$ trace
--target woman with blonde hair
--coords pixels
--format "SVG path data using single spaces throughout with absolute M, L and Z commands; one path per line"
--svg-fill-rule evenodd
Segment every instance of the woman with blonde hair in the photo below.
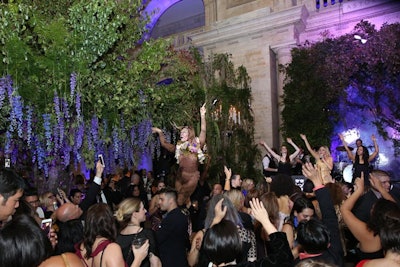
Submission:
M 154 127 L 152 128 L 152 132 L 158 134 L 161 146 L 170 152 L 174 152 L 179 167 L 175 183 L 175 188 L 178 192 L 178 197 L 177 201 L 179 206 L 186 204 L 190 201 L 190 197 L 195 190 L 200 177 L 200 173 L 198 169 L 199 163 L 203 165 L 205 158 L 203 151 L 206 139 L 206 109 L 204 103 L 200 110 L 200 117 L 201 121 L 199 138 L 195 136 L 194 128 L 186 126 L 181 129 L 180 138 L 176 145 L 168 143 L 161 129 Z
M 45 218 L 50 218 L 55 219 L 52 217 L 56 216 L 52 214 L 56 211 L 56 205 L 58 205 L 57 200 L 57 198 L 55 194 L 49 191 L 41 194 L 39 198 L 40 204 L 42 207 L 44 211 Z
M 303 140 L 304 141 L 309 152 L 315 159 L 318 172 L 321 180 L 322 180 L 323 184 L 332 183 L 333 181 L 331 174 L 331 172 L 333 168 L 333 159 L 327 146 L 320 146 L 317 152 L 314 150 L 309 143 L 307 138 L 305 134 L 300 134 L 300 136 Z
M 129 265 L 134 261 L 134 256 L 131 244 L 136 242 L 140 243 L 141 240 L 149 240 L 149 250 L 148 254 L 140 266 L 149 266 L 153 267 L 162 266 L 158 255 L 154 232 L 150 229 L 146 229 L 140 226 L 146 219 L 146 210 L 143 203 L 137 198 L 127 198 L 120 203 L 116 212 L 115 211 L 115 216 L 119 224 L 120 231 L 117 237 L 116 242 L 121 246 L 123 257 L 127 264 Z

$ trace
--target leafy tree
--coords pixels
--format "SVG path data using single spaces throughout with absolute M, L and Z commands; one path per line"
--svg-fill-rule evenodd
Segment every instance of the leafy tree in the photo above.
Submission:
M 311 143 L 316 144 L 328 144 L 333 134 L 334 125 L 341 122 L 342 107 L 357 111 L 361 123 L 370 117 L 381 135 L 385 138 L 389 138 L 387 127 L 398 133 L 400 129 L 399 96 L 398 89 L 400 85 L 400 51 L 399 46 L 400 40 L 400 23 L 384 24 L 378 32 L 373 25 L 366 21 L 361 21 L 351 33 L 335 38 L 330 37 L 328 32 L 323 34 L 324 40 L 313 44 L 307 42 L 303 45 L 292 50 L 292 62 L 285 66 L 281 66 L 281 70 L 285 73 L 286 77 L 283 100 L 284 108 L 282 115 L 283 119 L 282 132 L 288 136 L 297 136 L 301 132 L 307 134 Z M 354 38 L 355 33 L 367 41 L 363 43 L 358 39 Z M 394 139 L 394 146 L 399 146 Z

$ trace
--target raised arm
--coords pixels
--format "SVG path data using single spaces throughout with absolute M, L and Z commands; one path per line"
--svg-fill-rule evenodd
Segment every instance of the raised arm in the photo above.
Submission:
M 305 163 L 302 168 L 303 175 L 312 181 L 314 185 L 314 190 L 321 212 L 322 217 L 322 221 L 327 228 L 329 229 L 331 238 L 330 241 L 330 245 L 332 250 L 339 260 L 342 256 L 343 250 L 341 242 L 340 235 L 338 220 L 331 196 L 329 190 L 323 184 L 316 167 L 310 163 Z
M 286 234 L 278 231 L 269 218 L 268 213 L 263 205 L 263 203 L 256 198 L 254 198 L 250 201 L 250 205 L 252 212 L 253 217 L 261 223 L 264 229 L 269 236 L 270 239 L 269 244 L 270 242 L 271 251 L 268 251 L 268 255 L 263 259 L 259 259 L 257 266 L 263 266 L 280 267 L 293 266 L 293 256 L 290 248 L 286 238 Z
M 229 191 L 231 188 L 230 180 L 232 175 L 232 173 L 231 169 L 230 169 L 226 166 L 224 166 L 224 172 L 226 177 L 225 180 L 224 189 L 225 191 Z
M 286 139 L 288 143 L 292 145 L 295 149 L 295 152 L 290 155 L 289 158 L 291 162 L 295 159 L 300 152 L 300 148 L 293 142 L 291 138 L 288 138 Z
M 318 159 L 319 156 L 317 152 L 313 149 L 312 148 L 308 141 L 307 137 L 305 136 L 307 135 L 301 134 L 300 135 L 300 136 L 303 140 L 307 148 L 307 149 L 310 153 L 315 159 Z
M 374 144 L 374 152 L 369 156 L 368 161 L 370 162 L 376 158 L 376 157 L 379 153 L 379 147 L 377 143 L 375 135 L 372 135 L 371 138 Z
M 356 187 L 354 192 L 348 199 L 344 201 L 340 209 L 344 221 L 347 226 L 356 239 L 360 242 L 360 246 L 362 247 L 373 238 L 373 233 L 368 230 L 366 223 L 358 219 L 352 212 L 353 207 L 357 201 L 362 195 L 364 192 L 364 176 L 362 172 L 361 178 L 356 178 L 355 183 Z
M 385 199 L 396 203 L 396 201 L 389 192 L 386 191 L 382 185 L 382 184 L 378 178 L 372 173 L 370 173 L 370 183 L 374 189 L 378 191 L 382 196 Z
M 160 129 L 156 127 L 152 127 L 152 133 L 157 133 L 160 139 L 160 143 L 162 147 L 163 147 L 170 152 L 175 152 L 175 145 L 171 144 L 167 142 L 165 137 L 161 129 Z
M 261 140 L 260 145 L 264 146 L 267 151 L 276 159 L 279 161 L 281 157 L 276 153 L 263 141 L 262 142 Z
M 204 145 L 206 140 L 206 113 L 205 102 L 200 109 L 201 125 L 201 130 L 199 135 L 200 145 L 202 149 Z
M 344 136 L 341 134 L 339 134 L 339 137 L 342 142 L 343 145 L 347 153 L 349 159 L 354 162 L 355 160 L 355 156 L 350 150 L 345 140 L 344 141 Z

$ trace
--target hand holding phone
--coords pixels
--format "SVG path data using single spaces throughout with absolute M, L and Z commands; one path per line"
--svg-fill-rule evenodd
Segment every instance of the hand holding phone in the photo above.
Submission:
M 105 164 L 104 159 L 102 154 L 100 154 L 99 153 L 98 158 L 103 167 L 105 167 Z
M 41 222 L 41 229 L 44 230 L 47 236 L 50 237 L 50 230 L 52 226 L 52 219 L 43 219 Z

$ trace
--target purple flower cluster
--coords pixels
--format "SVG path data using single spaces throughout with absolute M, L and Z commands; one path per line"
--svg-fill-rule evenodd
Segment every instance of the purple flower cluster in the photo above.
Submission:
M 64 113 L 64 117 L 67 124 L 71 121 L 70 120 L 71 116 L 70 116 L 68 103 L 63 97 L 62 102 L 62 108 Z
M 82 158 L 81 157 L 80 151 L 83 144 L 84 132 L 84 127 L 85 127 L 83 122 L 81 122 L 77 128 L 75 134 L 74 151 L 75 159 L 75 163 L 79 163 L 80 162 Z
M 99 128 L 99 124 L 98 117 L 95 115 L 94 114 L 91 120 L 91 126 L 90 133 L 92 137 L 93 142 L 96 146 L 97 148 L 97 144 L 99 140 L 99 136 L 98 132 Z
M 12 82 L 11 76 L 6 76 L 5 87 L 6 91 L 7 89 L 8 98 L 11 99 L 14 91 L 13 84 L 13 80 Z
M 72 74 L 71 72 L 70 79 L 70 91 L 71 101 L 75 100 L 74 99 L 75 92 L 76 86 L 76 76 L 77 76 L 75 72 L 73 72 Z
M 78 121 L 81 120 L 81 97 L 79 93 L 77 91 L 76 95 L 76 99 L 75 102 L 77 118 Z
M 46 155 L 45 150 L 44 150 L 40 141 L 38 138 L 34 137 L 33 141 L 34 141 L 35 146 L 36 150 L 36 158 L 38 166 L 38 168 L 44 170 L 45 164 Z M 33 157 L 33 164 L 35 161 L 35 157 Z
M 12 141 L 13 141 L 12 139 L 12 135 L 10 131 L 8 129 L 6 132 L 5 149 L 4 147 L 5 154 L 10 154 L 11 152 Z
M 43 119 L 43 125 L 45 136 L 46 146 L 46 150 L 47 152 L 51 152 L 52 146 L 51 148 L 52 142 L 51 116 L 50 114 L 44 114 L 42 115 Z
M 0 78 L 0 108 L 4 107 L 3 106 L 4 100 L 6 96 L 6 92 L 8 92 L 8 88 L 11 87 L 12 87 L 12 81 L 10 76 L 7 76 L 3 78 Z
M 21 96 L 17 95 L 16 96 L 12 96 L 11 101 L 12 108 L 10 116 L 11 124 L 11 126 L 13 130 L 17 129 L 19 139 L 23 137 L 23 102 Z
M 150 136 L 152 132 L 151 128 L 152 126 L 151 121 L 147 119 L 139 123 L 138 128 L 138 133 L 137 138 L 138 138 L 137 142 L 138 148 L 144 151 L 148 142 Z
M 59 151 L 61 143 L 61 139 L 62 140 L 60 135 L 61 133 L 60 124 L 62 121 L 62 115 L 60 107 L 60 100 L 57 94 L 58 93 L 55 93 L 53 102 L 56 116 L 57 125 L 54 129 L 53 136 L 54 134 L 54 140 L 55 150 L 58 151 Z
M 71 158 L 71 146 L 67 143 L 65 142 L 63 146 L 61 147 L 63 147 L 62 151 L 63 155 L 62 158 L 62 162 L 66 168 L 69 164 L 70 166 L 71 161 L 70 156 Z
M 33 110 L 31 106 L 29 106 L 27 107 L 26 116 L 26 132 L 27 144 L 29 148 L 31 148 L 32 132 L 32 122 Z
M 114 127 L 112 133 L 113 149 L 114 159 L 118 159 L 118 157 L 120 149 L 120 145 L 119 135 L 118 131 L 116 127 Z

